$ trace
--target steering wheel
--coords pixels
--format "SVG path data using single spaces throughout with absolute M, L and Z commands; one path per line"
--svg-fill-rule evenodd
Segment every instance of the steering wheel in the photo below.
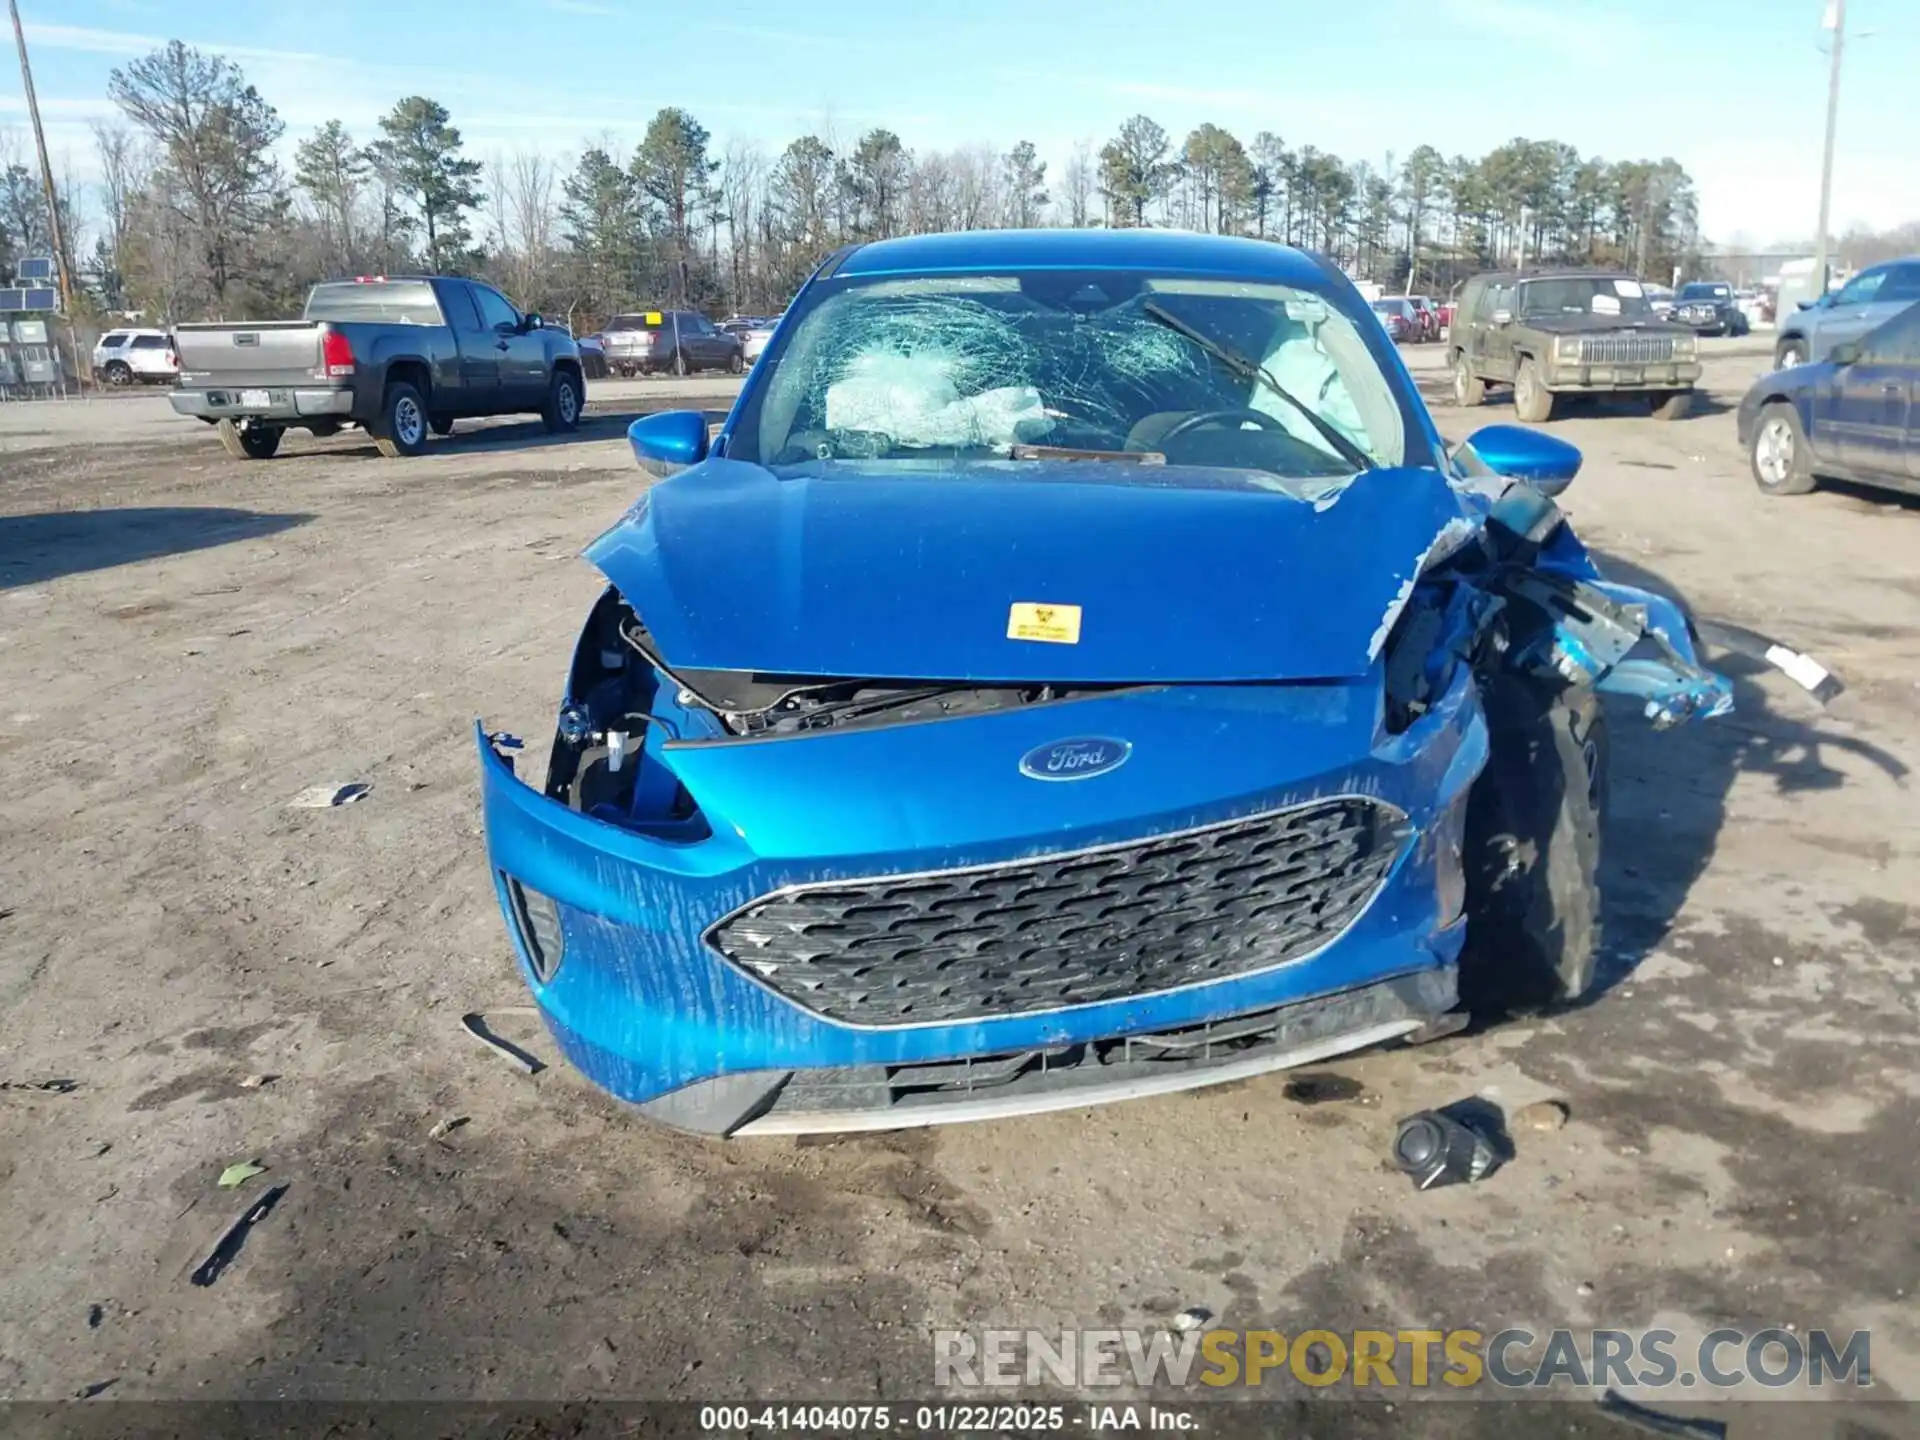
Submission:
M 1236 428 L 1251 421 L 1262 429 L 1285 434 L 1289 433 L 1283 423 L 1275 416 L 1265 412 L 1243 408 L 1199 412 L 1176 423 L 1158 439 L 1157 443 L 1161 448 L 1196 429 L 1216 425 L 1231 425 Z

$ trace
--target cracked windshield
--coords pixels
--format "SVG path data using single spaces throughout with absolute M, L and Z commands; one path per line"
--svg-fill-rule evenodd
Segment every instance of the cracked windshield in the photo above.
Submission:
M 781 467 L 836 460 L 1087 459 L 1253 471 L 1281 479 L 1342 477 L 1376 464 L 1400 464 L 1405 447 L 1403 419 L 1378 361 L 1353 323 L 1310 290 L 1112 271 L 1048 271 L 999 275 L 841 282 L 800 313 L 760 405 L 757 421 L 738 430 L 730 456 Z

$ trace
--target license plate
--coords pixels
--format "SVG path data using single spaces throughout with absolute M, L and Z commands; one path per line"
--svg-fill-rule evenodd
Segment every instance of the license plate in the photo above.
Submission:
M 1617 367 L 1615 377 L 1617 383 L 1628 384 L 1641 382 L 1644 378 L 1644 367 Z
M 245 389 L 240 392 L 240 403 L 243 408 L 269 408 L 271 404 L 271 395 L 269 391 L 264 389 Z

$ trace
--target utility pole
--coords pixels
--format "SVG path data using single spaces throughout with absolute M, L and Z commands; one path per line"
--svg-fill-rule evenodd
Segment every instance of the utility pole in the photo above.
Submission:
M 46 201 L 63 312 L 71 315 L 73 302 L 71 269 L 62 220 L 34 88 L 24 34 L 17 0 L 8 0 L 23 79 L 24 95 L 33 131 Z
M 1830 200 L 1844 42 L 1846 0 L 1829 0 L 1824 25 L 1832 33 L 1825 136 L 1818 215 L 1818 226 L 1812 278 L 1821 296 L 1828 291 Z

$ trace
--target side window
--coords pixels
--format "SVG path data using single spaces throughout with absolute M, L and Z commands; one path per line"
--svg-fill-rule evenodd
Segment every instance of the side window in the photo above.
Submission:
M 131 348 L 140 349 L 161 350 L 169 348 L 169 340 L 163 336 L 143 336 L 134 337 Z
M 1490 322 L 1494 315 L 1502 311 L 1514 313 L 1517 286 L 1510 284 L 1489 285 L 1485 307 L 1486 317 Z
M 1877 361 L 1920 365 L 1920 303 L 1914 303 L 1894 318 L 1874 330 L 1863 343 L 1863 352 Z
M 1876 299 L 1881 286 L 1886 282 L 1889 273 L 1886 268 L 1868 270 L 1857 275 L 1847 282 L 1835 295 L 1832 303 L 1836 307 L 1867 304 Z
M 519 327 L 519 315 L 503 296 L 489 287 L 475 284 L 471 287 L 472 293 L 480 308 L 484 329 L 496 329 L 503 325 L 511 329 Z
M 125 332 L 112 332 L 103 336 L 99 343 L 104 348 L 116 348 L 126 343 L 128 338 Z
M 1885 281 L 1873 298 L 1880 302 L 1920 300 L 1920 264 L 1900 264 L 1890 268 Z
M 713 327 L 704 316 L 692 312 L 682 313 L 681 320 L 682 328 L 698 335 L 707 336 L 713 334 Z
M 449 324 L 456 332 L 464 334 L 484 333 L 489 328 L 482 323 L 479 310 L 473 298 L 471 285 L 459 283 L 447 283 L 439 287 L 442 307 Z

